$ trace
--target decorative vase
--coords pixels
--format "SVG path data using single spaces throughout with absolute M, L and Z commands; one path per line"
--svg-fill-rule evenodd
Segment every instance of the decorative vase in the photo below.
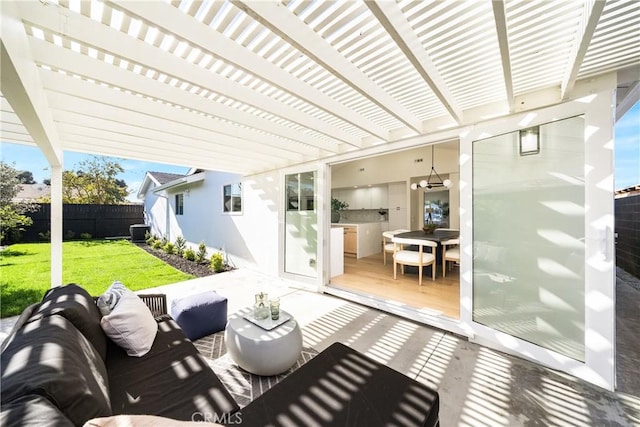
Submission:
M 340 219 L 340 212 L 338 211 L 332 210 L 331 213 L 331 222 L 334 223 L 338 223 Z
M 268 294 L 263 292 L 261 292 L 255 295 L 254 314 L 254 318 L 258 320 L 263 320 L 270 316 L 270 309 L 269 305 Z

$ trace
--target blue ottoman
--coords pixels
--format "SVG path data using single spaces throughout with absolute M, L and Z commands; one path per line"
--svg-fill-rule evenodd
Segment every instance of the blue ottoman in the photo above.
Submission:
M 192 341 L 225 329 L 227 321 L 227 298 L 218 294 L 214 290 L 196 294 L 172 300 L 170 314 L 182 329 L 187 337 Z

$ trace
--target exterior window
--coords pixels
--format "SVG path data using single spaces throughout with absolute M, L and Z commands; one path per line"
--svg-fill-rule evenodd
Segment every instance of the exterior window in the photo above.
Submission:
M 236 183 L 223 186 L 223 212 L 228 213 L 242 213 L 242 183 Z
M 178 215 L 183 215 L 184 209 L 184 195 L 181 193 L 175 195 L 175 214 Z

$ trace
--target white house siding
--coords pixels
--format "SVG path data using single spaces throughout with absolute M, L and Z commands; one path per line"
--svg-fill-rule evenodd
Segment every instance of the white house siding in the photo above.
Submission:
M 195 249 L 202 240 L 207 246 L 209 256 L 220 249 L 227 253 L 232 264 L 260 270 L 268 274 L 278 275 L 278 201 L 277 174 L 264 174 L 258 177 L 244 179 L 240 175 L 220 172 L 206 171 L 204 181 L 189 185 L 170 188 L 165 191 L 167 198 L 161 197 L 153 193 L 153 187 L 148 190 L 145 197 L 145 211 L 147 215 L 147 222 L 151 227 L 152 232 L 160 236 L 167 236 L 172 242 L 179 236 L 183 236 L 187 241 L 189 246 Z M 223 185 L 242 182 L 243 211 L 239 213 L 223 213 L 222 208 L 223 198 L 222 193 Z M 175 215 L 175 194 L 184 193 L 184 208 L 183 215 Z
M 151 184 L 145 194 L 144 203 L 144 209 L 145 223 L 150 226 L 150 233 L 160 237 L 167 234 L 166 220 L 167 216 L 167 200 L 153 193 L 155 185 Z

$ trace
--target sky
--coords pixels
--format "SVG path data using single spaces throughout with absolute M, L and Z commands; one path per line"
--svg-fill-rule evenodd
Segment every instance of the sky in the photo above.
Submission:
M 19 170 L 32 171 L 35 182 L 42 183 L 44 179 L 51 178 L 47 160 L 38 148 L 24 145 L 0 142 L 0 160 L 9 164 L 15 163 L 14 167 Z M 108 157 L 106 158 L 118 162 L 126 170 L 117 177 L 123 179 L 127 185 L 130 193 L 127 199 L 133 202 L 142 202 L 136 198 L 137 193 L 147 171 L 151 171 L 182 174 L 187 174 L 189 167 L 164 164 L 135 160 Z M 63 155 L 63 165 L 65 170 L 77 170 L 82 161 L 90 159 L 94 156 L 75 152 L 65 151 Z
M 640 102 L 638 102 L 616 123 L 615 130 L 615 189 L 617 190 L 640 184 Z
M 640 184 L 640 102 L 637 102 L 615 125 L 615 189 L 621 189 Z M 51 175 L 47 169 L 48 163 L 38 148 L 22 145 L 0 142 L 0 159 L 6 163 L 13 164 L 16 169 L 31 171 L 36 182 L 41 183 Z M 113 160 L 118 161 L 125 170 L 118 178 L 125 181 L 130 191 L 129 200 L 139 202 L 136 197 L 137 192 L 144 178 L 146 171 L 154 171 L 181 174 L 187 174 L 189 167 L 164 164 L 134 160 L 111 158 Z M 65 151 L 63 160 L 65 169 L 76 170 L 80 162 L 89 159 L 91 155 Z

